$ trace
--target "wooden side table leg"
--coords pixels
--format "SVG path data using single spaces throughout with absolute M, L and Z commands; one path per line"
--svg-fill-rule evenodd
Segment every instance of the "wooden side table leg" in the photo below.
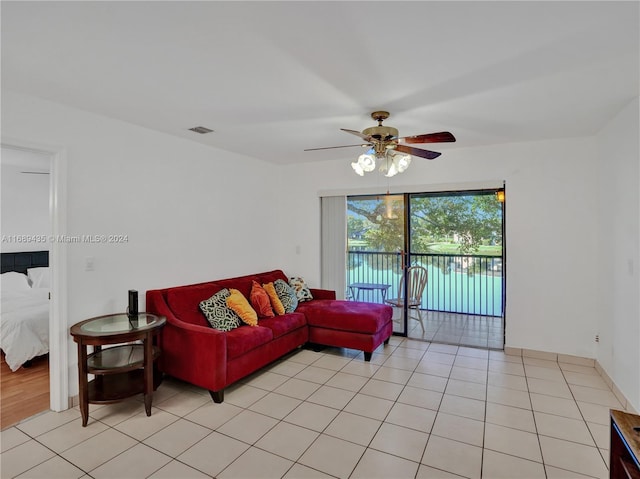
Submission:
M 151 416 L 151 412 L 153 389 L 153 345 L 152 334 L 148 333 L 144 340 L 144 397 L 145 409 L 147 416 Z
M 79 404 L 82 420 L 82 426 L 86 427 L 88 420 L 89 407 L 88 396 L 87 358 L 87 350 L 85 345 L 80 342 L 78 344 L 78 358 L 79 380 Z

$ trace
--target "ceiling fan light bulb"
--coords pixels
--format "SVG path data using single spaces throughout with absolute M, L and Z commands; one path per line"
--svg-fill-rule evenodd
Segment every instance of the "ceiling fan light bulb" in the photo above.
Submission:
M 375 168 L 375 156 L 370 154 L 362 154 L 358 159 L 357 163 L 364 172 L 372 172 Z
M 364 176 L 364 171 L 361 165 L 357 162 L 352 162 L 351 165 L 356 174 L 357 174 L 360 176 Z
M 405 171 L 409 166 L 411 162 L 411 155 L 407 154 L 398 154 L 394 159 L 394 163 L 396 166 L 397 170 L 401 173 Z

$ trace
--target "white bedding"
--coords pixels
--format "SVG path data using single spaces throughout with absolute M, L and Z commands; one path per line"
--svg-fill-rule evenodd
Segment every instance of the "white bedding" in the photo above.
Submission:
M 37 356 L 49 353 L 49 288 L 31 288 L 27 291 L 8 291 L 3 288 L 2 295 L 0 325 L 0 347 L 5 353 L 6 362 L 12 371 L 16 371 L 24 362 Z

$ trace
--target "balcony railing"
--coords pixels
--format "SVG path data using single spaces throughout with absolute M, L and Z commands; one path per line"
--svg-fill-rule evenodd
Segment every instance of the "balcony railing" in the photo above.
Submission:
M 503 293 L 502 256 L 443 254 L 412 254 L 410 260 L 412 265 L 420 265 L 428 269 L 428 281 L 423 296 L 422 307 L 427 310 L 488 316 L 503 316 Z M 359 251 L 348 251 L 347 285 L 361 283 L 389 284 L 388 297 L 396 297 L 402 280 L 402 258 L 400 253 L 390 253 Z M 360 299 L 364 301 L 382 302 L 382 292 L 376 289 L 360 291 Z

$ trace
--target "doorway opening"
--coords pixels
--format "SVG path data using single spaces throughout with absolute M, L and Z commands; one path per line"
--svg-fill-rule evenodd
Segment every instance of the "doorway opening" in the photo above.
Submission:
M 504 305 L 505 301 L 504 189 L 485 190 L 355 196 L 347 197 L 347 295 L 349 299 L 391 304 L 394 308 L 394 334 L 429 341 L 503 350 L 505 325 Z M 425 284 L 420 280 L 426 275 Z

